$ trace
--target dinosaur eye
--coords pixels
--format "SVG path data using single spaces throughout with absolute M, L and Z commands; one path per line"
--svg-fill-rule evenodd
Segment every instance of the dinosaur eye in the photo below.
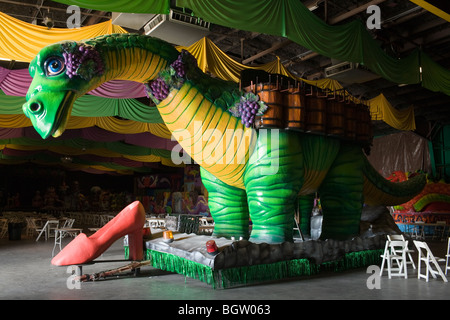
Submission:
M 50 57 L 45 61 L 44 66 L 46 73 L 47 76 L 53 76 L 57 75 L 61 73 L 65 70 L 65 64 L 63 59 L 58 57 Z

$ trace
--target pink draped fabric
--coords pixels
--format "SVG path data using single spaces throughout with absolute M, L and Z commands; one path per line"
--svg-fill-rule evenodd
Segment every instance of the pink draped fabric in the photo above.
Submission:
M 69 139 L 82 138 L 93 141 L 106 142 L 123 141 L 129 144 L 150 148 L 172 150 L 176 146 L 178 142 L 159 137 L 147 132 L 146 133 L 130 134 L 124 134 L 111 132 L 97 127 L 88 127 L 90 128 L 76 129 L 68 129 L 59 137 L 57 139 Z M 33 127 L 25 127 L 23 128 L 0 128 L 0 139 L 7 139 L 24 137 L 34 139 L 42 139 Z M 48 137 L 49 140 L 54 139 L 53 137 Z
M 88 93 L 97 96 L 109 98 L 118 98 L 122 99 L 129 98 L 135 98 L 146 97 L 146 91 L 143 84 L 131 81 L 121 80 L 114 80 L 105 83 Z M 0 89 L 4 91 L 5 94 L 13 96 L 25 96 L 31 83 L 32 79 L 27 69 L 10 70 L 5 68 L 0 67 Z

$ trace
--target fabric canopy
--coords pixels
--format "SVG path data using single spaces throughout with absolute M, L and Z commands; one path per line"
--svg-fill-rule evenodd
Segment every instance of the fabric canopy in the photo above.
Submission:
M 295 0 L 269 0 L 265 1 L 253 0 L 242 1 L 238 0 L 176 0 L 177 7 L 191 9 L 195 15 L 209 22 L 242 30 L 258 32 L 285 37 L 299 44 L 320 54 L 340 60 L 360 63 L 384 78 L 396 83 L 407 84 L 422 83 L 425 88 L 450 95 L 450 71 L 435 63 L 431 69 L 429 64 L 422 66 L 422 62 L 430 59 L 426 54 L 417 50 L 401 60 L 386 54 L 371 36 L 361 21 L 356 20 L 340 25 L 330 26 L 316 16 L 303 5 L 301 1 Z M 145 1 L 141 0 L 133 2 L 140 7 L 134 12 L 163 13 L 161 7 L 169 7 L 169 0 L 153 1 Z M 67 4 L 77 4 L 83 7 L 94 9 L 104 4 L 105 0 L 82 1 L 58 0 Z M 122 12 L 132 12 L 126 10 L 132 10 L 128 1 L 118 1 L 113 9 Z M 422 79 L 438 79 L 435 81 L 422 81 Z
M 53 1 L 71 5 L 76 5 L 80 7 L 103 11 L 121 12 L 128 13 L 157 13 L 168 14 L 170 6 L 170 0 L 132 0 L 134 1 L 126 0 L 97 0 L 93 1 L 89 0 L 55 0 Z
M 135 100 L 126 98 L 146 97 L 145 89 L 143 84 L 130 81 L 110 81 L 86 95 L 78 99 L 75 103 L 72 115 L 83 117 L 119 116 L 123 118 L 141 122 L 158 123 L 163 127 L 162 120 L 156 108 L 147 106 Z M 282 65 L 279 59 L 267 64 L 256 67 L 245 66 L 229 57 L 222 51 L 208 38 L 204 38 L 188 47 L 177 47 L 180 52 L 183 48 L 195 56 L 202 71 L 211 73 L 225 80 L 238 82 L 242 71 L 246 69 L 257 69 L 284 75 L 304 81 L 320 88 L 334 91 L 343 89 L 338 81 L 328 78 L 311 81 L 294 76 Z M 394 128 L 401 130 L 415 130 L 414 108 L 399 111 L 392 107 L 386 99 L 380 95 L 370 101 L 373 120 L 383 120 Z M 24 96 L 32 79 L 26 69 L 18 70 L 11 70 L 0 68 L 0 88 L 10 95 Z M 0 114 L 22 114 L 22 104 L 26 101 L 22 98 L 2 95 L 0 93 Z M 153 131 L 153 132 L 167 136 L 168 129 Z M 103 97 L 121 98 L 123 99 L 107 99 Z M 97 106 L 95 110 L 91 110 L 93 105 Z
M 44 46 L 65 40 L 73 40 L 77 41 L 87 39 L 106 34 L 117 33 L 126 33 L 127 31 L 120 26 L 112 25 L 112 21 L 108 21 L 90 26 L 70 29 L 60 28 L 55 28 L 49 29 L 43 26 L 38 26 L 19 20 L 0 12 L 0 58 L 29 62 L 33 59 L 36 55 Z
M 177 0 L 177 6 L 192 9 L 195 15 L 209 22 L 248 31 L 261 32 L 268 34 L 285 37 L 320 54 L 340 60 L 361 63 L 380 76 L 395 83 L 410 84 L 421 83 L 420 65 L 422 61 L 428 59 L 427 55 L 417 50 L 401 60 L 386 54 L 368 32 L 363 24 L 357 20 L 341 25 L 332 26 L 328 25 L 311 12 L 299 0 L 287 0 L 283 1 L 273 0 L 263 1 L 251 0 L 243 2 L 238 0 L 206 0 L 202 1 L 188 0 Z M 435 77 L 438 73 L 438 78 L 447 80 L 450 76 L 450 71 L 435 63 L 433 70 L 423 68 L 422 72 L 424 77 L 428 77 L 426 73 L 432 71 Z M 450 96 L 450 86 L 448 82 L 436 86 L 434 82 L 422 82 L 423 86 L 434 91 L 441 91 Z
M 368 104 L 370 108 L 371 116 L 373 120 L 382 120 L 394 128 L 407 131 L 416 129 L 414 117 L 414 107 L 412 106 L 402 110 L 398 110 L 393 107 L 385 97 L 382 93 L 380 95 L 368 101 Z
M 31 80 L 27 70 L 9 70 L 0 68 L 0 88 L 8 95 L 0 94 L 0 163 L 11 161 L 40 161 L 46 158 L 60 164 L 60 155 L 76 155 L 79 162 L 73 164 L 81 167 L 85 170 L 126 172 L 126 166 L 146 170 L 149 163 L 160 162 L 167 165 L 173 165 L 170 159 L 170 152 L 176 144 L 171 138 L 171 134 L 163 122 L 156 108 L 145 105 L 133 99 L 146 96 L 144 85 L 128 81 L 112 81 L 104 84 L 76 101 L 65 133 L 57 143 L 53 141 L 48 142 L 30 134 L 31 122 L 22 114 L 22 105 L 25 101 L 24 96 Z M 108 22 L 78 29 L 47 29 L 22 22 L 0 13 L 0 57 L 16 60 L 30 61 L 41 48 L 48 44 L 67 39 L 82 40 L 103 34 L 127 31 Z M 278 58 L 272 62 L 262 66 L 251 67 L 240 64 L 229 57 L 207 38 L 204 38 L 186 49 L 196 57 L 201 69 L 223 79 L 238 82 L 242 71 L 247 68 L 258 69 L 295 78 L 281 63 Z M 420 61 L 423 70 L 422 77 L 423 85 L 444 92 L 448 89 L 450 81 L 449 73 L 442 73 L 442 68 L 429 58 L 418 51 L 401 61 L 397 60 L 391 71 L 391 61 L 388 56 L 381 57 L 379 71 L 401 73 L 401 83 L 415 83 L 414 77 L 419 77 L 420 73 L 407 71 L 410 65 Z M 295 10 L 304 14 L 292 1 L 268 2 L 257 2 L 264 11 L 266 33 L 275 34 L 280 26 L 283 30 L 281 34 L 297 42 L 300 40 L 312 45 L 319 39 L 303 39 L 288 35 L 305 32 L 297 23 L 288 20 L 293 19 Z M 400 111 L 392 107 L 383 95 L 369 101 L 373 119 L 382 120 L 400 130 L 415 130 L 413 107 Z M 352 51 L 358 49 L 357 41 L 364 43 L 364 35 L 349 36 L 351 28 L 341 30 L 345 36 L 336 46 L 334 32 L 340 31 L 331 26 L 322 36 L 323 42 L 330 42 L 331 52 L 339 47 L 343 56 L 360 57 Z M 330 79 L 311 81 L 297 78 L 321 88 L 340 91 L 342 87 L 337 81 Z M 168 1 L 146 1 L 145 4 L 154 11 L 158 2 L 162 6 L 152 13 L 165 13 L 164 8 Z M 102 1 L 72 1 L 71 4 L 84 5 L 81 3 L 100 5 Z M 280 12 L 284 14 L 284 19 L 280 25 L 266 22 L 278 20 Z M 252 19 L 242 19 L 248 22 L 249 28 L 258 27 Z M 378 60 L 375 49 L 366 56 Z M 242 5 L 236 1 L 221 1 L 226 4 L 233 3 L 236 8 Z M 116 6 L 125 5 L 126 1 L 117 1 Z M 204 1 L 206 6 L 213 4 L 213 0 Z M 250 7 L 256 10 L 254 2 L 250 1 Z M 289 15 L 285 11 L 289 8 L 293 10 Z M 224 16 L 232 11 L 223 11 Z M 29 44 L 24 48 L 23 43 Z

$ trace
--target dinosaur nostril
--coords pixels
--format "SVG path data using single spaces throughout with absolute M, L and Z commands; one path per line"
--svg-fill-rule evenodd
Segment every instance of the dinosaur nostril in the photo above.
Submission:
M 41 108 L 41 105 L 39 103 L 35 102 L 31 103 L 29 106 L 29 110 L 34 113 L 38 112 Z

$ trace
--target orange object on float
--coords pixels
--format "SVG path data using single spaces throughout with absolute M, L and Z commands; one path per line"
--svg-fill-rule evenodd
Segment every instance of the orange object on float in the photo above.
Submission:
M 174 239 L 172 231 L 168 230 L 167 230 L 163 232 L 163 236 L 164 242 L 170 243 L 170 242 L 174 241 Z
M 216 254 L 218 252 L 218 248 L 214 240 L 208 240 L 206 243 L 207 252 L 210 254 Z

